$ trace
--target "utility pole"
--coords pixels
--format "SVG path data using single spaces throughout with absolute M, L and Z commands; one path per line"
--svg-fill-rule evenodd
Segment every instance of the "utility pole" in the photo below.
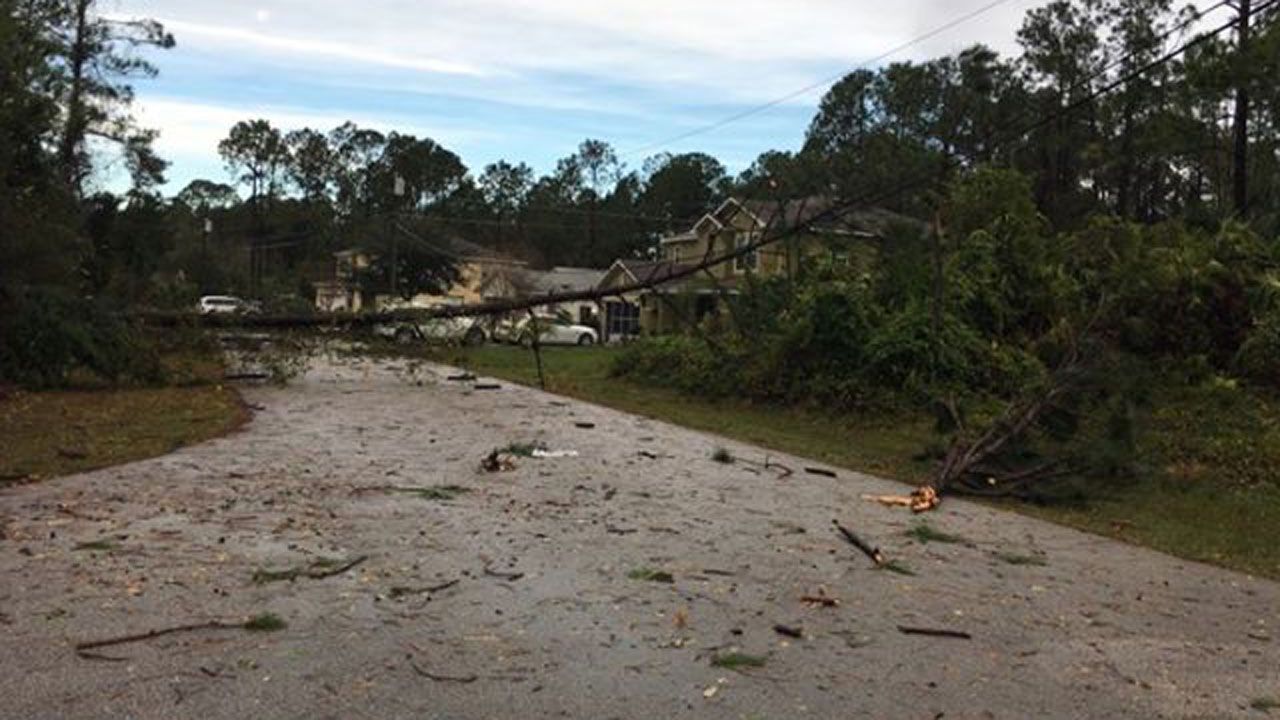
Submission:
M 1247 218 L 1249 210 L 1248 181 L 1249 129 L 1250 97 L 1246 57 L 1250 44 L 1251 0 L 1238 0 L 1234 4 L 1239 14 L 1236 73 L 1237 77 L 1236 98 L 1234 116 L 1233 185 L 1234 207 L 1237 215 L 1242 219 Z
M 395 213 L 401 198 L 405 197 L 406 189 L 405 179 L 400 175 L 396 175 L 394 181 L 394 193 L 395 199 L 388 221 L 388 226 L 391 233 L 392 251 L 391 277 L 392 297 L 393 303 L 399 295 L 399 288 L 398 277 L 399 273 L 398 260 L 398 239 L 399 235 L 395 226 Z

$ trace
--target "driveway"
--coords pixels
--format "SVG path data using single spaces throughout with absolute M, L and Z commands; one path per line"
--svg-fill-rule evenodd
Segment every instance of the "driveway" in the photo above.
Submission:
M 806 473 L 801 459 L 769 454 L 796 474 L 764 469 L 765 450 L 508 384 L 491 391 L 444 379 L 451 369 L 361 360 L 328 360 L 288 388 L 247 388 L 257 416 L 243 432 L 165 457 L 0 492 L 0 718 L 1053 718 L 1264 717 L 1251 703 L 1280 695 L 1280 585 L 960 501 L 947 501 L 928 521 L 963 542 L 923 544 L 904 535 L 917 518 L 861 500 L 862 493 L 901 492 L 899 485 L 844 471 L 836 479 Z M 76 654 L 75 643 L 213 621 L 235 624 L 269 611 L 288 623 L 277 633 L 251 633 L 235 627 L 183 631 Z M 515 442 L 577 452 L 577 457 L 515 458 L 514 470 L 492 473 L 479 469 L 489 451 Z M 834 518 L 879 546 L 910 575 L 878 569 L 833 531 Z M 965 632 L 969 639 L 903 633 L 898 626 Z M 446 499 L 406 490 L 439 486 L 469 489 Z M 748 462 L 724 465 L 710 458 L 720 446 Z

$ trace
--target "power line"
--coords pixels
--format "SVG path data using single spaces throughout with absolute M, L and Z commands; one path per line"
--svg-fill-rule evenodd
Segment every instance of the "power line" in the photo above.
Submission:
M 899 53 L 953 29 L 1012 1 L 1013 0 L 994 0 L 994 1 L 865 61 L 851 69 L 833 75 L 777 98 L 734 114 L 715 122 L 621 153 L 618 157 L 627 157 L 651 151 L 658 148 L 713 131 L 768 110 L 795 98 L 836 82 L 850 73 L 884 61 Z

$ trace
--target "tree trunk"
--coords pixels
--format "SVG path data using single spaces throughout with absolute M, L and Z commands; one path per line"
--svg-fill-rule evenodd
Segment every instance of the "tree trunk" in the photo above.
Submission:
M 1234 208 L 1239 218 L 1246 218 L 1249 212 L 1248 179 L 1248 154 L 1250 101 L 1248 73 L 1243 71 L 1243 61 L 1249 49 L 1251 0 L 1239 0 L 1239 12 L 1237 79 L 1236 97 L 1234 117 L 1233 186 Z
M 88 12 L 94 0 L 75 0 L 74 8 L 75 18 L 74 37 L 67 60 L 71 76 L 67 96 L 66 121 L 59 145 L 59 158 L 65 182 L 79 195 L 83 177 L 81 153 L 88 125 L 84 98 L 86 81 L 85 76 L 89 58 L 89 34 Z

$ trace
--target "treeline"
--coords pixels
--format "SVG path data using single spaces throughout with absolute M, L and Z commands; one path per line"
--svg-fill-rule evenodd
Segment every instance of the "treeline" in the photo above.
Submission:
M 1186 52 L 1163 62 L 1167 49 L 1235 18 L 1236 9 L 1221 2 L 1200 23 L 1170 0 L 1057 0 L 1028 13 L 1018 33 L 1021 54 L 1007 58 L 981 45 L 929 62 L 906 62 L 850 73 L 827 92 L 797 152 L 767 151 L 736 177 L 706 153 L 659 154 L 630 169 L 607 142 L 588 139 L 541 177 L 524 163 L 506 161 L 475 169 L 432 139 L 347 125 L 336 128 L 279 128 L 259 119 L 238 123 L 217 147 L 228 176 L 194 181 L 171 198 L 161 195 L 167 164 L 151 150 L 156 134 L 132 122 L 133 79 L 157 73 L 141 52 L 172 47 L 176 40 L 157 22 L 108 19 L 96 0 L 0 0 L 0 323 L 12 321 L 18 307 L 40 292 L 115 306 L 187 306 L 198 294 L 234 292 L 301 308 L 309 303 L 308 281 L 331 273 L 332 251 L 357 245 L 386 259 L 385 245 L 398 236 L 403 272 L 373 274 L 411 279 L 393 290 L 404 294 L 448 282 L 452 258 L 436 250 L 456 236 L 543 265 L 605 266 L 618 257 L 649 256 L 662 233 L 681 230 L 728 195 L 775 199 L 824 194 L 855 205 L 878 205 L 950 226 L 944 200 L 952 186 L 985 166 L 1014 170 L 1029 178 L 1035 209 L 1058 232 L 1075 231 L 1106 215 L 1147 224 L 1173 220 L 1213 234 L 1234 215 L 1267 239 L 1276 236 L 1280 195 L 1280 85 L 1274 81 L 1280 49 L 1275 6 L 1258 2 L 1247 45 L 1236 31 L 1202 37 Z M 107 167 L 128 169 L 132 188 L 120 194 L 98 192 Z M 17 332 L 3 326 L 8 353 Z

